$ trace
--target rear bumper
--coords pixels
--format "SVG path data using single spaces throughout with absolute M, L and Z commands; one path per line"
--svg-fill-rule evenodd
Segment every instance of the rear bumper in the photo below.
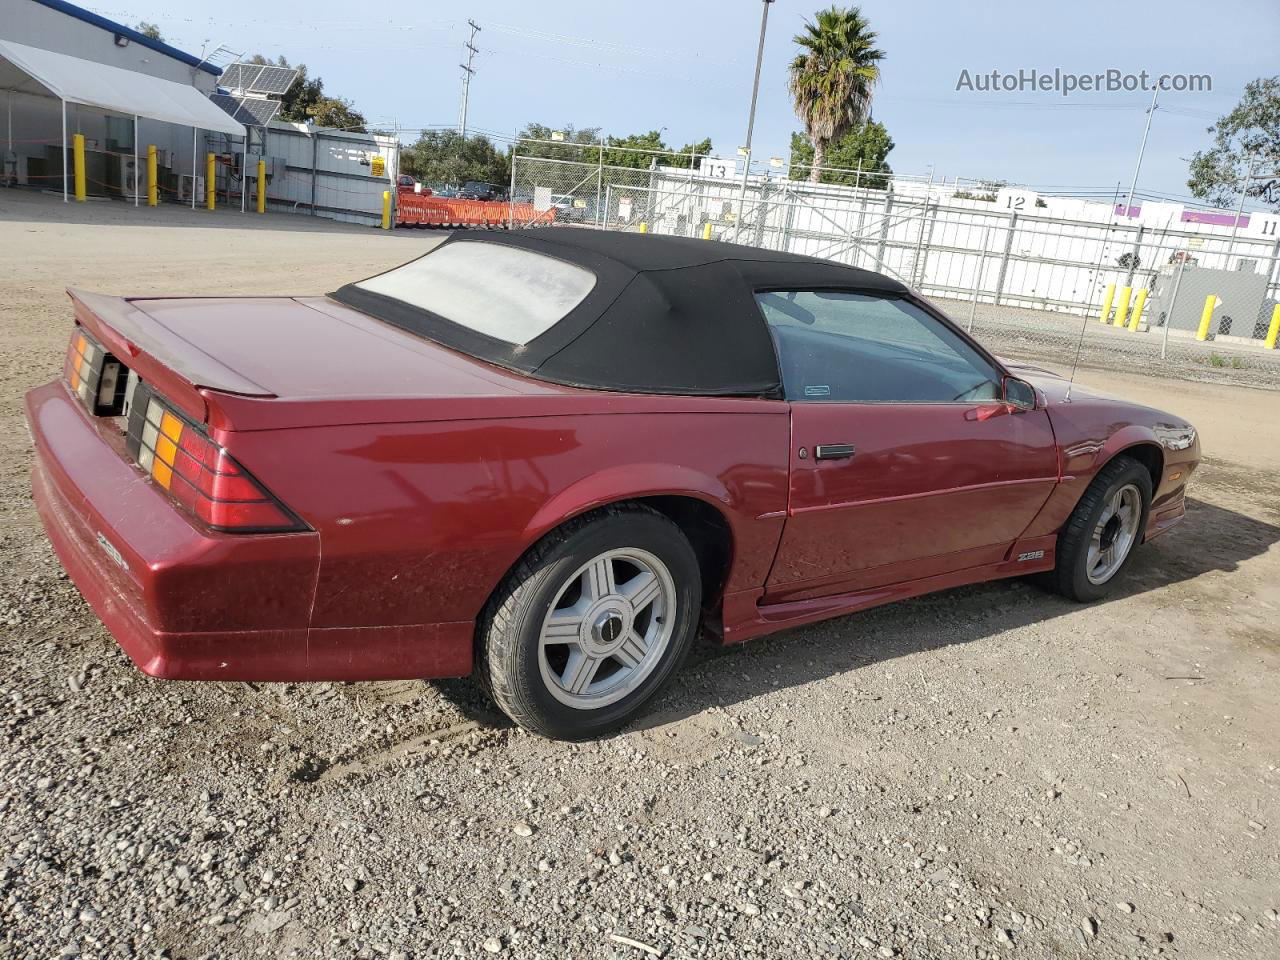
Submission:
M 105 562 L 96 557 L 89 543 L 90 527 L 73 517 L 70 503 L 51 484 L 47 470 L 37 455 L 32 478 L 33 498 L 51 544 L 62 565 L 85 599 L 133 662 L 145 673 L 156 677 L 200 679 L 223 674 L 221 670 L 213 670 L 208 648 L 210 644 L 221 647 L 228 636 L 215 634 L 186 634 L 166 632 L 152 627 L 147 621 L 136 598 L 114 585 L 115 575 L 107 570 Z M 94 541 L 105 556 L 108 549 L 94 537 Z M 205 646 L 204 651 L 197 651 L 196 646 Z
M 319 537 L 316 533 L 273 535 L 228 535 L 199 530 L 116 448 L 59 381 L 32 390 L 25 399 L 34 444 L 33 497 L 54 551 L 78 589 L 133 662 L 148 675 L 172 679 L 269 680 L 346 680 L 460 676 L 471 671 L 472 629 L 471 622 L 313 630 L 309 626 L 320 561 Z

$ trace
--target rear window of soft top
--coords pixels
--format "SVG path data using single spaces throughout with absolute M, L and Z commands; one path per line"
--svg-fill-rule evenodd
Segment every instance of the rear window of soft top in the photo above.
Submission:
M 383 274 L 353 284 L 356 288 L 384 296 L 432 313 L 478 333 L 514 345 L 525 345 L 551 328 L 584 300 L 597 282 L 592 271 L 549 256 L 506 245 L 479 241 L 461 240 L 445 244 L 425 256 Z

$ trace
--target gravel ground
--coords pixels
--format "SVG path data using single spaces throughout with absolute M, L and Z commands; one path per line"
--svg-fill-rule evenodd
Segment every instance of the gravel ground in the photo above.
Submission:
M 1280 956 L 1280 546 L 1280 394 L 1088 373 L 1088 382 L 1165 400 L 1200 425 L 1207 454 L 1186 523 L 1141 552 L 1119 598 L 1093 607 L 1071 605 L 1018 580 L 957 590 L 814 626 L 731 650 L 701 648 L 643 722 L 615 737 L 578 746 L 542 741 L 505 724 L 468 681 L 296 685 L 157 682 L 132 668 L 59 570 L 28 500 L 29 439 L 21 423 L 20 394 L 57 374 L 70 326 L 66 284 L 113 293 L 316 293 L 412 256 L 434 241 L 420 234 L 387 234 L 285 217 L 58 204 L 0 194 L 0 312 L 6 335 L 0 343 L 0 682 L 6 737 L 0 752 L 0 957 L 241 957 L 784 958 L 1097 957 L 1258 958 Z
M 1155 374 L 1184 380 L 1280 390 L 1280 350 L 1265 350 L 1259 344 L 1217 339 L 1200 344 L 1186 331 L 1172 331 L 1165 344 L 1162 327 L 1133 332 L 1070 314 L 980 303 L 975 310 L 971 302 L 930 297 L 938 306 L 967 330 L 972 322 L 972 333 L 1000 355 L 1070 366 L 1078 351 L 1081 365 L 1121 372 Z

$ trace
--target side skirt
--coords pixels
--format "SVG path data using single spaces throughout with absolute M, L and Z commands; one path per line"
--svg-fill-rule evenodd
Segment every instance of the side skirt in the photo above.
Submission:
M 907 598 L 967 585 L 1050 570 L 1054 567 L 1057 534 L 1027 539 L 1016 542 L 1002 561 L 876 588 L 794 602 L 760 605 L 763 588 L 735 593 L 724 597 L 722 642 L 727 645 L 740 643 L 778 631 L 860 611 Z

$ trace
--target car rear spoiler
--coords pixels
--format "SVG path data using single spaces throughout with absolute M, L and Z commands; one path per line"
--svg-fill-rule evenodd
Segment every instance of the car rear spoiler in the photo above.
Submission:
M 271 392 L 246 378 L 168 329 L 124 298 L 104 295 L 68 288 L 77 323 L 83 326 L 111 353 L 190 417 L 204 423 L 209 419 L 207 390 L 253 397 L 273 397 Z

